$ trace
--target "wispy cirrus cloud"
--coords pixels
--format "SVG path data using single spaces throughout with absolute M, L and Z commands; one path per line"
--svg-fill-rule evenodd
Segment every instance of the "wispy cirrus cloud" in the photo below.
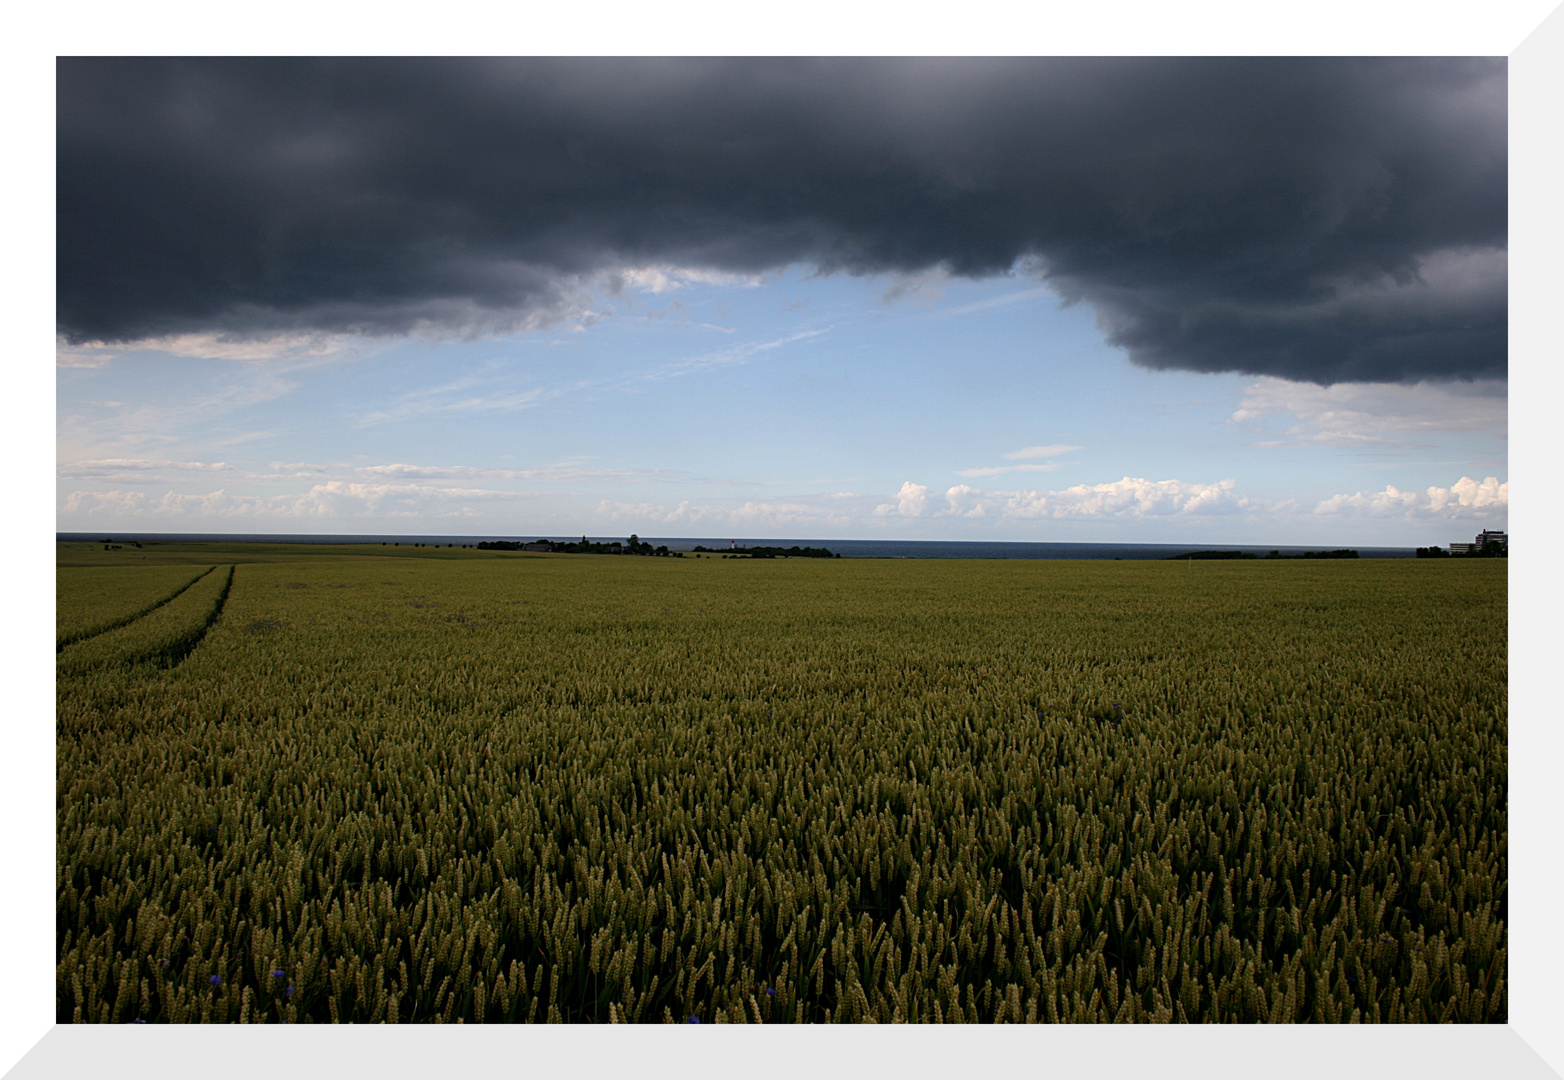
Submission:
M 512 469 L 505 469 L 470 466 L 431 466 L 394 463 L 382 465 L 358 467 L 355 471 L 361 476 L 406 479 L 560 480 L 602 479 L 641 480 L 668 477 L 680 474 L 672 470 L 642 469 L 627 470 L 595 469 L 574 465 L 559 465 Z
M 1028 463 L 1004 466 L 994 466 L 956 470 L 957 475 L 967 478 L 982 478 L 1017 472 L 1045 472 L 1057 469 L 1057 464 L 1052 462 L 1043 463 Z
M 938 316 L 957 316 L 988 311 L 1047 297 L 1058 298 L 1053 289 L 1043 286 L 1019 290 L 938 312 Z
M 1052 444 L 1027 447 L 1016 451 L 999 455 L 1008 460 L 1020 460 L 1055 457 L 1083 448 L 1077 445 Z
M 159 360 L 160 371 L 177 373 L 178 380 L 173 391 L 150 379 L 144 391 L 138 380 L 117 387 L 113 401 L 97 398 L 63 407 L 56 419 L 57 454 L 60 460 L 156 459 L 182 457 L 277 437 L 276 416 L 267 416 L 257 425 L 255 408 L 292 396 L 308 381 L 299 374 L 322 360 L 264 362 L 243 360 L 221 360 L 210 363 Z
M 86 460 L 64 463 L 57 466 L 57 476 L 64 478 L 103 478 L 124 477 L 128 479 L 170 472 L 191 473 L 234 472 L 236 467 L 225 462 L 213 462 L 179 461 L 121 458 Z
M 983 478 L 1017 472 L 1043 472 L 1055 470 L 1058 466 L 1053 461 L 1039 461 L 1034 459 L 1050 459 L 1081 449 L 1079 445 L 1052 444 L 1031 446 L 999 455 L 1005 459 L 1022 463 L 1009 465 L 978 467 L 956 470 L 957 475 L 967 478 Z
M 657 382 L 750 362 L 752 357 L 829 332 L 829 328 L 803 330 L 777 339 L 737 343 L 625 377 L 580 379 L 548 386 L 538 385 L 519 387 L 509 384 L 509 377 L 491 372 L 473 373 L 446 382 L 409 391 L 385 407 L 362 415 L 356 421 L 361 427 L 404 421 L 416 416 L 470 412 L 514 411 L 534 408 L 581 391 L 630 391 L 649 382 Z
M 137 491 L 74 491 L 65 496 L 57 508 L 59 516 L 81 519 L 109 518 L 118 521 L 153 519 L 280 520 L 355 518 L 417 519 L 422 518 L 471 518 L 481 516 L 480 504 L 524 499 L 524 494 L 494 489 L 443 487 L 411 484 L 363 483 L 334 480 L 314 485 L 304 493 L 261 496 L 219 490 L 201 493 L 166 492 L 160 495 Z
M 559 397 L 584 384 L 551 387 L 531 386 L 522 388 L 506 385 L 506 379 L 490 374 L 471 374 L 436 385 L 423 387 L 402 394 L 385 407 L 361 415 L 356 421 L 360 427 L 399 422 L 421 415 L 472 412 L 511 411 L 532 408 Z
M 734 334 L 737 328 L 712 323 L 695 321 L 686 305 L 676 298 L 672 298 L 662 308 L 650 307 L 640 314 L 643 319 L 654 322 L 663 322 L 683 329 L 709 331 L 725 334 Z M 627 310 L 635 310 L 634 298 L 627 300 Z
M 313 363 L 362 352 L 370 346 L 367 341 L 351 335 L 322 333 L 282 334 L 274 336 L 204 332 L 147 337 L 135 341 L 110 344 L 100 341 L 69 343 L 59 338 L 56 343 L 56 364 L 60 367 L 101 367 L 116 359 L 141 353 L 162 353 L 181 358 L 235 361 Z
M 646 380 L 658 381 L 745 363 L 749 361 L 753 356 L 827 333 L 829 328 L 804 330 L 774 340 L 758 342 L 748 342 L 713 351 L 666 365 L 641 377 Z
M 99 343 L 85 343 L 77 345 L 69 345 L 57 340 L 55 357 L 57 368 L 104 368 L 116 357 L 117 353 Z

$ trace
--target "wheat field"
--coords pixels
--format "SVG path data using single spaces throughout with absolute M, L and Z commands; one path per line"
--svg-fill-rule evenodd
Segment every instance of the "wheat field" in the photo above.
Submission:
M 57 638 L 57 1018 L 62 1022 L 1504 1022 L 1507 1018 L 1507 572 L 1504 560 L 1178 563 L 939 560 L 738 560 L 424 551 L 251 561 L 239 546 L 168 565 L 60 566 Z

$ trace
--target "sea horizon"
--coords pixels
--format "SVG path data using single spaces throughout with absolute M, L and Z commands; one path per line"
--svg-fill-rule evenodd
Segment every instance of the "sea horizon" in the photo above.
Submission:
M 1200 551 L 1233 551 L 1263 556 L 1274 550 L 1285 556 L 1346 548 L 1358 551 L 1360 558 L 1415 558 L 1415 547 L 1318 545 L 1193 543 L 1119 543 L 791 538 L 673 537 L 643 536 L 640 540 L 675 551 L 691 551 L 698 546 L 714 550 L 750 547 L 824 547 L 847 558 L 975 558 L 979 559 L 1154 560 Z M 56 532 L 56 543 L 144 542 L 155 543 L 383 544 L 471 545 L 492 540 L 579 542 L 581 535 L 522 533 L 492 533 L 464 535 L 163 533 L 161 532 Z M 600 543 L 624 542 L 625 536 L 587 536 L 588 541 Z

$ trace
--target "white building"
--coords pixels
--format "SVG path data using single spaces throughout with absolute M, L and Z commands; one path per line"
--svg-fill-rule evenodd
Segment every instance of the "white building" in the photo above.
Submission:
M 1507 553 L 1507 532 L 1485 530 L 1477 534 L 1473 543 L 1453 542 L 1449 545 L 1451 555 L 1462 555 L 1480 552 L 1488 542 L 1497 542 Z

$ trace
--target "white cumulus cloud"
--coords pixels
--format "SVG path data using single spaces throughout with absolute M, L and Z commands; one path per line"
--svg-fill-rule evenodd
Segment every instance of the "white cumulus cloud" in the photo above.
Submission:
M 944 493 L 945 509 L 936 510 L 933 516 L 973 518 L 994 517 L 1021 518 L 1137 518 L 1176 515 L 1233 514 L 1257 504 L 1235 492 L 1233 479 L 1204 483 L 1126 477 L 1117 481 L 1050 491 L 986 491 L 964 484 L 953 486 Z M 894 502 L 877 506 L 876 515 L 922 516 L 931 509 L 930 488 L 907 481 Z
M 1125 477 L 1121 480 L 1093 485 L 1077 485 L 1060 491 L 1038 492 L 1014 492 L 1005 497 L 1002 511 L 1005 516 L 1025 517 L 1078 518 L 1147 517 L 1231 513 L 1241 511 L 1250 505 L 1250 500 L 1234 493 L 1234 480 L 1226 479 L 1211 483 L 1186 482 L 1175 479 L 1153 481 L 1145 478 Z
M 1490 476 L 1480 482 L 1464 476 L 1448 488 L 1432 486 L 1422 490 L 1402 490 L 1390 484 L 1382 491 L 1335 495 L 1321 502 L 1315 508 L 1316 514 L 1333 515 L 1432 517 L 1451 519 L 1504 519 L 1508 508 L 1508 484 Z
M 912 517 L 921 516 L 928 507 L 930 488 L 906 480 L 898 493 L 896 503 L 881 504 L 874 509 L 875 516 L 885 516 L 893 514 Z
M 598 506 L 598 518 L 618 522 L 686 526 L 698 524 L 737 526 L 751 532 L 761 529 L 785 530 L 805 526 L 845 527 L 852 521 L 851 517 L 837 509 L 801 501 L 770 502 L 748 501 L 738 506 L 700 505 L 684 499 L 671 509 L 664 505 L 647 502 L 623 502 L 602 499 Z
M 945 495 L 949 509 L 946 513 L 956 516 L 975 518 L 987 516 L 989 502 L 981 491 L 964 484 L 950 487 Z

